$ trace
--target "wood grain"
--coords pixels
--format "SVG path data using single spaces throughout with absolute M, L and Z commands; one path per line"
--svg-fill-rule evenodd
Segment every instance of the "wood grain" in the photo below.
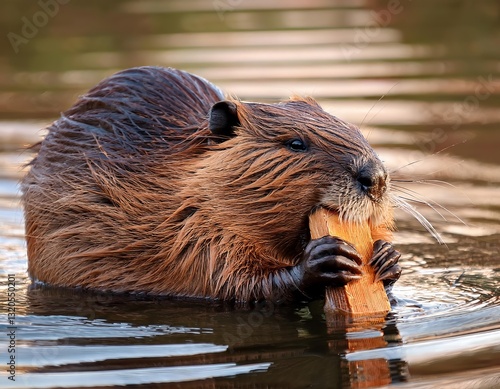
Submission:
M 325 299 L 325 312 L 327 316 L 346 315 L 354 319 L 385 316 L 390 310 L 390 305 L 382 281 L 374 282 L 375 274 L 372 267 L 367 264 L 372 256 L 374 239 L 372 235 L 380 235 L 380 231 L 373 232 L 369 224 L 349 223 L 341 221 L 337 214 L 322 208 L 310 216 L 310 224 L 311 238 L 316 239 L 328 235 L 336 236 L 352 244 L 363 257 L 363 263 L 362 268 L 363 274 L 360 280 L 353 281 L 345 286 L 327 289 Z

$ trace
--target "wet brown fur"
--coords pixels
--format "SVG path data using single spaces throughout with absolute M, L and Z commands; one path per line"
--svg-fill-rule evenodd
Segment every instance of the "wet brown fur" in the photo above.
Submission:
M 83 96 L 51 126 L 22 184 L 30 274 L 34 279 L 55 285 L 106 290 L 247 301 L 264 298 L 280 299 L 288 297 L 289 291 L 281 290 L 268 281 L 272 275 L 298 262 L 309 239 L 308 215 L 319 206 L 336 208 L 344 218 L 366 218 L 384 236 L 393 221 L 388 200 L 377 204 L 357 195 L 352 183 L 353 168 L 377 156 L 356 128 L 325 112 L 313 99 L 296 97 L 278 104 L 243 103 L 234 98 L 240 122 L 235 136 L 222 142 L 208 130 L 208 114 L 213 104 L 225 98 L 220 90 L 201 78 L 173 69 L 142 67 L 121 72 L 103 81 Z M 310 146 L 307 152 L 294 152 L 285 145 L 294 138 L 301 138 Z

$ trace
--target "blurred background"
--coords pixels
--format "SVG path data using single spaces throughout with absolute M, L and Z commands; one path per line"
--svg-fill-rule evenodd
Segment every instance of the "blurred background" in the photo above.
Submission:
M 15 178 L 22 174 L 19 168 L 31 155 L 19 151 L 44 136 L 43 128 L 54 120 L 82 94 L 105 77 L 124 68 L 147 65 L 170 66 L 186 70 L 207 78 L 225 91 L 244 100 L 277 101 L 293 94 L 312 95 L 331 113 L 357 124 L 390 168 L 404 177 L 417 181 L 423 178 L 470 183 L 479 180 L 488 188 L 499 183 L 500 145 L 500 1 L 444 0 L 440 1 L 380 0 L 297 0 L 285 1 L 249 0 L 110 0 L 106 1 L 90 0 L 3 0 L 1 5 L 0 78 L 0 176 Z M 489 189 L 476 194 L 426 187 L 417 191 L 426 199 L 449 202 L 451 196 L 470 202 L 471 197 L 492 198 Z M 443 218 L 430 209 L 429 217 Z
M 393 321 L 402 336 L 389 338 L 386 350 L 373 354 L 398 366 L 408 364 L 412 378 L 426 380 L 431 387 L 480 383 L 493 388 L 498 382 L 500 296 L 498 268 L 500 245 L 500 2 L 496 0 L 137 0 L 0 0 L 0 285 L 6 285 L 6 274 L 15 273 L 20 286 L 18 316 L 22 351 L 31 358 L 20 361 L 27 382 L 46 383 L 46 387 L 75 380 L 67 371 L 82 372 L 83 381 L 102 387 L 110 383 L 98 371 L 146 366 L 152 370 L 117 383 L 171 382 L 171 375 L 160 367 L 170 363 L 195 367 L 192 380 L 227 375 L 227 386 L 265 379 L 274 387 L 304 387 L 316 382 L 329 387 L 339 377 L 324 361 L 364 358 L 332 347 L 331 337 L 306 310 L 298 310 L 290 315 L 269 315 L 239 344 L 227 343 L 225 335 L 251 320 L 242 314 L 221 314 L 199 306 L 160 306 L 153 302 L 124 302 L 106 298 L 29 289 L 23 219 L 17 184 L 32 154 L 24 148 L 43 138 L 45 128 L 98 81 L 124 68 L 147 65 L 170 66 L 196 73 L 243 100 L 274 102 L 294 94 L 314 96 L 327 111 L 358 126 L 395 176 L 409 180 L 404 188 L 393 188 L 430 220 L 447 246 L 441 245 L 412 217 L 398 210 L 395 242 L 402 253 L 403 275 L 395 287 L 397 296 L 415 299 L 423 306 L 414 310 L 396 312 Z M 183 357 L 172 362 L 151 345 L 179 345 L 178 356 L 192 343 L 201 359 Z M 269 368 L 268 373 L 233 382 L 234 375 Z M 229 362 L 236 366 L 215 371 L 202 364 Z M 238 370 L 236 363 L 267 362 Z M 207 351 L 203 342 L 226 346 Z M 209 354 L 230 348 L 219 359 Z M 137 344 L 143 354 L 135 354 L 130 345 Z M 60 377 L 37 373 L 60 372 Z M 348 373 L 343 382 L 352 380 Z
M 105 1 L 93 0 L 3 0 L 1 5 L 0 76 L 0 147 L 4 152 L 35 140 L 38 129 L 49 123 L 72 104 L 77 97 L 103 78 L 123 68 L 145 65 L 171 66 L 187 70 L 205 77 L 225 90 L 245 100 L 275 101 L 296 93 L 315 96 L 331 113 L 362 126 L 365 131 L 372 126 L 396 131 L 386 141 L 391 144 L 411 133 L 413 144 L 421 142 L 421 151 L 432 153 L 451 145 L 453 154 L 486 162 L 500 163 L 500 153 L 496 151 L 499 140 L 500 62 L 500 3 L 496 0 L 389 1 L 371 0 L 297 0 L 285 1 L 251 0 L 109 0 Z

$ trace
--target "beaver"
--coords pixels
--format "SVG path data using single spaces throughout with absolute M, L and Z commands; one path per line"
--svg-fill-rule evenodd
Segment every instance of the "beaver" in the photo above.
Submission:
M 106 291 L 247 302 L 262 300 L 280 301 L 321 298 L 327 286 L 343 285 L 360 277 L 360 256 L 350 244 L 331 236 L 311 240 L 308 223 L 308 216 L 321 206 L 333 210 L 347 220 L 368 222 L 376 228 L 389 231 L 392 226 L 392 201 L 387 170 L 358 128 L 324 111 L 313 98 L 293 96 L 288 100 L 272 104 L 241 101 L 233 97 L 226 97 L 220 89 L 201 77 L 174 68 L 140 67 L 121 71 L 100 82 L 48 127 L 48 134 L 37 146 L 37 153 L 21 183 L 26 229 L 29 274 L 32 279 L 49 285 Z M 390 242 L 378 240 L 374 245 L 373 263 L 378 277 L 389 288 L 400 276 L 399 255 Z

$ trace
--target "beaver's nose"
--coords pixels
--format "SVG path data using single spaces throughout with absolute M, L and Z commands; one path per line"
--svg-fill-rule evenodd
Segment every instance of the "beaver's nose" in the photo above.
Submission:
M 375 201 L 379 200 L 385 192 L 387 188 L 387 172 L 380 163 L 368 163 L 363 166 L 358 172 L 356 179 L 362 191 L 371 199 Z

